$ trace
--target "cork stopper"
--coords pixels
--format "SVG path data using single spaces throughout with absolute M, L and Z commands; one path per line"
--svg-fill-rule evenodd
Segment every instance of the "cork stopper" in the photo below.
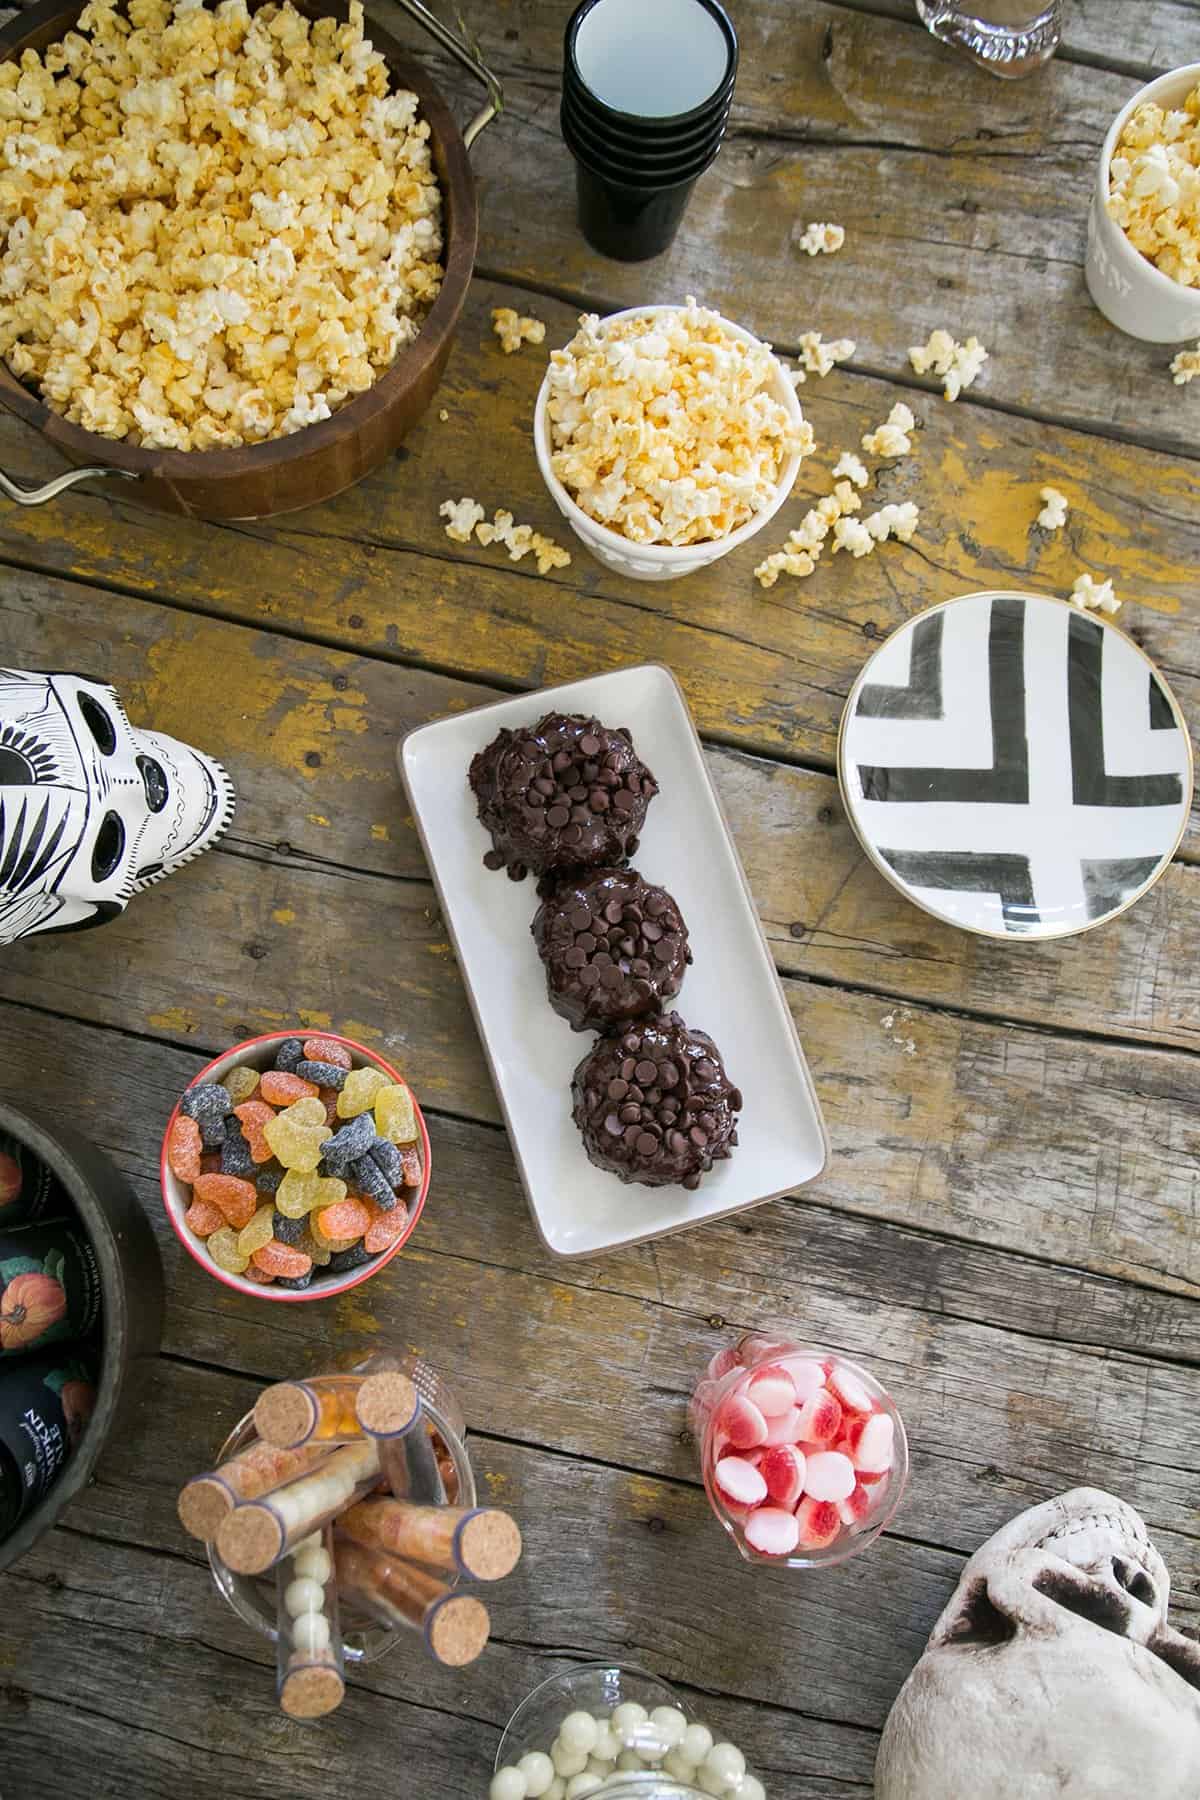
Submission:
M 477 1659 L 487 1644 L 490 1631 L 490 1619 L 486 1607 L 475 1597 L 452 1593 L 431 1604 L 425 1618 L 425 1635 L 433 1656 L 445 1666 L 461 1667 Z
M 356 1416 L 364 1431 L 373 1436 L 393 1436 L 410 1430 L 419 1413 L 420 1403 L 415 1386 L 407 1376 L 399 1371 L 382 1371 L 365 1376 L 358 1389 L 355 1402 Z
M 252 1502 L 235 1507 L 219 1526 L 216 1540 L 218 1555 L 228 1568 L 240 1574 L 256 1574 L 265 1571 L 278 1559 L 284 1548 L 284 1529 L 274 1512 L 261 1503 Z
M 522 1537 L 516 1521 L 499 1509 L 488 1508 L 470 1512 L 458 1526 L 455 1545 L 460 1566 L 465 1573 L 478 1580 L 493 1581 L 507 1576 L 519 1561 L 522 1550 Z
M 254 1408 L 254 1423 L 259 1436 L 266 1442 L 278 1448 L 292 1448 L 305 1442 L 315 1429 L 318 1415 L 316 1401 L 310 1391 L 299 1382 L 284 1382 L 267 1388 L 260 1396 Z
M 215 1538 L 222 1522 L 235 1505 L 235 1497 L 223 1480 L 218 1475 L 205 1475 L 189 1481 L 180 1492 L 177 1503 L 178 1516 L 185 1530 L 193 1537 L 207 1542 Z
M 289 1666 L 279 1690 L 279 1706 L 290 1718 L 311 1719 L 323 1716 L 337 1708 L 344 1697 L 345 1685 L 342 1677 L 332 1662 L 326 1663 L 293 1656 L 295 1667 Z

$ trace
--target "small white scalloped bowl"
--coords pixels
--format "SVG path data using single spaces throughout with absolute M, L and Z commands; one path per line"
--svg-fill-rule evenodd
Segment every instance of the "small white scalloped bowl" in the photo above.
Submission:
M 750 540 L 768 523 L 791 493 L 802 459 L 796 452 L 786 462 L 772 501 L 745 524 L 723 537 L 681 546 L 638 544 L 593 519 L 580 508 L 552 471 L 550 425 L 548 415 L 549 371 L 537 396 L 533 429 L 535 453 L 542 478 L 560 512 L 589 553 L 614 572 L 641 580 L 658 581 L 676 579 L 704 568 Z M 774 396 L 785 406 L 797 426 L 803 423 L 803 413 L 795 390 L 778 358 L 773 356 L 775 371 Z M 677 305 L 640 305 L 609 315 L 602 323 L 602 328 L 627 317 L 651 317 L 680 310 Z M 753 334 L 718 314 L 721 326 L 730 336 L 752 344 L 762 344 Z
M 1089 213 L 1085 275 L 1091 299 L 1108 320 L 1126 334 L 1147 342 L 1173 344 L 1200 337 L 1200 288 L 1185 287 L 1161 271 L 1133 245 L 1107 211 L 1111 160 L 1119 137 L 1134 109 L 1148 101 L 1168 108 L 1179 105 L 1200 80 L 1200 62 L 1167 73 L 1138 90 L 1117 115 L 1108 132 L 1101 151 Z

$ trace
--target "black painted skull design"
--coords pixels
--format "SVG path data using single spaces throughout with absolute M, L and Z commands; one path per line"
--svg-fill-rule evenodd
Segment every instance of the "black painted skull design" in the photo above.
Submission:
M 236 803 L 232 781 L 217 761 L 170 737 L 132 727 L 112 687 L 73 674 L 0 669 L 0 945 L 37 934 L 90 928 L 118 915 L 135 895 L 209 848 L 229 825 Z

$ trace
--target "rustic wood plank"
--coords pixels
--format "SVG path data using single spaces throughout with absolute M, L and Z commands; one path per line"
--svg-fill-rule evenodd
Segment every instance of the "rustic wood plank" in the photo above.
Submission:
M 629 583 L 604 572 L 576 543 L 566 579 L 544 580 L 479 545 L 462 552 L 446 538 L 436 511 L 441 497 L 469 493 L 565 538 L 524 443 L 542 366 L 540 355 L 502 356 L 488 328 L 488 307 L 498 299 L 529 299 L 476 282 L 440 400 L 450 419 L 429 415 L 404 453 L 338 501 L 293 518 L 227 529 L 162 518 L 102 495 L 71 494 L 42 509 L 0 508 L 0 559 L 362 652 L 512 687 L 533 687 L 647 659 L 666 661 L 681 679 L 702 732 L 725 743 L 831 768 L 844 696 L 872 646 L 921 607 L 974 588 L 1011 585 L 1064 594 L 1081 567 L 1112 574 L 1128 605 L 1121 618 L 1167 674 L 1191 718 L 1197 718 L 1200 654 L 1193 620 L 1200 533 L 1190 472 L 1175 459 L 930 397 L 914 403 L 924 423 L 916 455 L 884 472 L 870 500 L 917 499 L 923 519 L 913 546 L 890 545 L 862 564 L 839 554 L 801 584 L 785 579 L 766 594 L 752 581 L 752 567 L 800 518 L 813 495 L 826 491 L 836 455 L 885 416 L 897 394 L 890 385 L 838 373 L 803 389 L 821 449 L 803 468 L 799 491 L 759 541 L 681 583 Z M 0 465 L 27 479 L 51 473 L 50 452 L 22 428 L 0 418 Z M 1067 529 L 1046 543 L 1033 526 L 1039 485 L 1050 480 L 1074 502 Z M 537 301 L 553 341 L 570 334 L 571 309 Z M 17 572 L 3 572 L 11 608 L 38 602 Z M 247 685 L 245 661 L 214 680 L 213 693 Z M 104 646 L 101 607 L 86 643 Z

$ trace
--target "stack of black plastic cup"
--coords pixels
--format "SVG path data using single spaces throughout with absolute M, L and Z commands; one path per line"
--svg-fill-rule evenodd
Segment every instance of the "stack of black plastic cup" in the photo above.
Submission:
M 665 250 L 674 238 L 696 181 L 715 161 L 726 129 L 737 69 L 738 47 L 733 25 L 717 0 L 583 0 L 567 24 L 560 129 L 576 163 L 579 221 L 587 240 L 602 254 L 623 261 L 642 261 Z

